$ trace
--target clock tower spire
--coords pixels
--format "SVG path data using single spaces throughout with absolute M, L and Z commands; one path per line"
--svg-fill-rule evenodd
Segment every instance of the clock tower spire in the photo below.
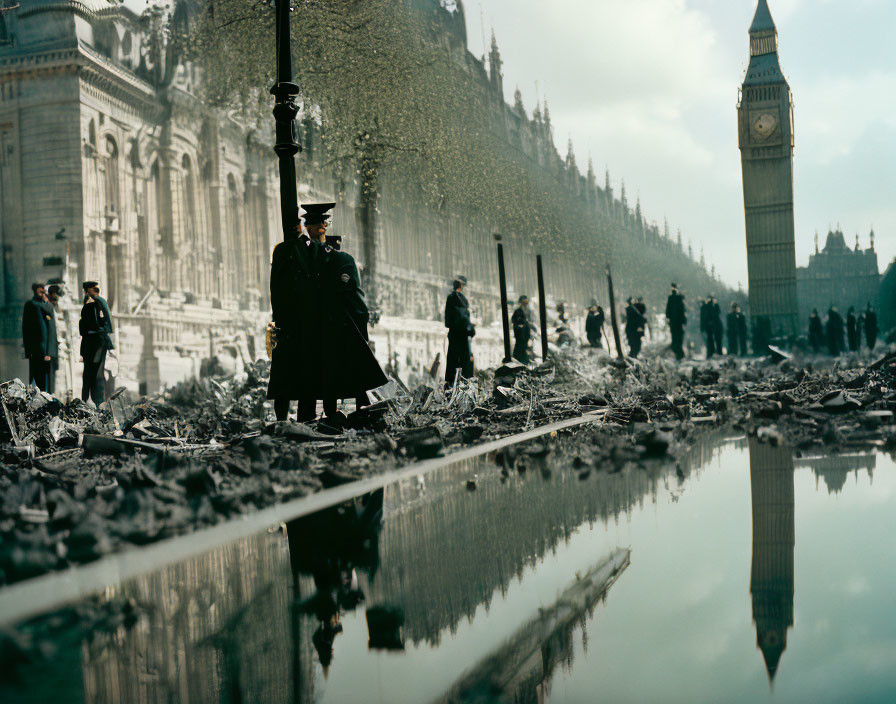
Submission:
M 790 88 L 781 70 L 778 55 L 778 33 L 766 0 L 760 0 L 750 30 L 750 62 L 742 87 L 738 106 L 739 140 L 742 162 L 749 283 L 749 297 L 754 336 L 754 352 L 763 353 L 772 338 L 787 338 L 798 331 L 793 194 L 793 158 L 794 140 L 792 98 Z

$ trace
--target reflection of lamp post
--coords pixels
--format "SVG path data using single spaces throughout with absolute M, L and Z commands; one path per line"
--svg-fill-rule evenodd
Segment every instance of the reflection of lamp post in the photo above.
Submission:
M 276 67 L 277 71 L 276 84 L 270 89 L 276 101 L 273 113 L 276 123 L 276 142 L 274 148 L 279 160 L 281 215 L 284 239 L 294 238 L 298 236 L 296 228 L 299 222 L 296 183 L 296 172 L 294 156 L 301 149 L 296 139 L 295 120 L 298 110 L 296 103 L 299 88 L 292 80 L 292 71 L 289 14 L 291 10 L 288 0 L 274 0 L 276 15 Z

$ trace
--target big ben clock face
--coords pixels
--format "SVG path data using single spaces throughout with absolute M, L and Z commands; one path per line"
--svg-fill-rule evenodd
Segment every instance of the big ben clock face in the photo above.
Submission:
M 757 142 L 767 142 L 778 133 L 780 120 L 776 112 L 772 111 L 755 111 L 751 114 L 750 121 L 750 128 L 752 141 Z

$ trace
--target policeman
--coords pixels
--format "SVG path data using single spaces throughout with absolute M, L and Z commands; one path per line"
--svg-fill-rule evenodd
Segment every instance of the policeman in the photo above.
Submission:
M 453 281 L 452 292 L 447 298 L 445 306 L 444 317 L 445 326 L 448 330 L 448 348 L 446 356 L 446 373 L 445 380 L 446 386 L 450 386 L 454 383 L 458 369 L 464 378 L 472 378 L 474 371 L 474 365 L 471 347 L 471 338 L 475 336 L 475 329 L 470 318 L 469 303 L 462 292 L 468 280 L 464 277 L 460 276 Z
M 629 298 L 624 312 L 625 318 L 625 331 L 630 351 L 630 356 L 636 358 L 640 354 L 646 321 L 633 299 Z
M 603 327 L 605 320 L 605 312 L 596 300 L 592 300 L 589 307 L 585 325 L 586 329 L 586 335 L 589 343 L 592 348 L 602 348 L 601 342 L 603 331 Z
M 53 393 L 52 378 L 52 368 L 58 358 L 58 344 L 54 309 L 47 299 L 45 285 L 36 282 L 32 287 L 33 297 L 23 305 L 22 331 L 25 354 L 29 361 L 29 383 L 36 385 L 42 391 Z
M 101 297 L 99 284 L 94 281 L 86 281 L 82 285 L 85 295 L 79 323 L 79 331 L 82 337 L 80 351 L 84 363 L 81 399 L 86 402 L 91 397 L 97 407 L 105 401 L 105 362 L 108 351 L 114 348 L 111 337 L 113 330 L 110 310 L 105 299 Z
M 529 298 L 525 295 L 521 295 L 518 300 L 518 306 L 512 316 L 512 323 L 515 340 L 515 344 L 512 356 L 523 364 L 528 364 L 530 360 L 528 347 L 531 339 L 534 326 L 529 316 Z
M 684 328 L 687 321 L 686 310 L 684 302 L 684 296 L 679 292 L 676 284 L 672 282 L 670 294 L 667 300 L 666 312 L 666 316 L 670 329 L 672 341 L 671 346 L 677 360 L 683 359 L 684 355 L 683 345 L 684 337 Z
M 273 399 L 277 420 L 287 419 L 290 400 L 300 400 L 299 421 L 314 420 L 316 399 L 325 399 L 329 415 L 335 416 L 335 399 L 362 396 L 369 390 L 383 385 L 388 382 L 359 327 L 362 322 L 366 329 L 367 312 L 356 264 L 350 255 L 336 251 L 325 243 L 327 222 L 334 203 L 304 205 L 306 232 L 277 244 L 273 253 L 271 275 L 271 299 L 273 318 L 277 329 L 267 398 Z
M 736 302 L 730 303 L 730 309 L 726 317 L 726 328 L 728 343 L 728 352 L 729 356 L 736 356 L 738 353 L 738 306 Z

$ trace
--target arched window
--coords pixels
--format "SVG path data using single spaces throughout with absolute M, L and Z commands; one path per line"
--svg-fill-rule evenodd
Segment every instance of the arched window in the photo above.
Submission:
M 106 210 L 108 215 L 120 213 L 120 189 L 119 166 L 119 154 L 117 144 L 111 136 L 107 136 L 104 141 L 104 150 L 102 155 L 104 164 L 104 187 Z
M 196 234 L 197 220 L 196 197 L 196 182 L 194 170 L 189 156 L 184 155 L 182 159 L 182 169 L 183 179 L 182 183 L 183 217 L 183 231 L 185 239 L 195 240 Z

